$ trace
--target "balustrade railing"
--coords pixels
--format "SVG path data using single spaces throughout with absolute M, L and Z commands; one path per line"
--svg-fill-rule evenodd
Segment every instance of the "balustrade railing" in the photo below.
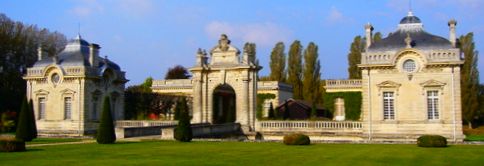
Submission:
M 122 121 L 116 121 L 116 127 L 146 127 L 165 126 L 171 126 L 176 125 L 179 123 L 176 121 L 158 121 L 140 120 L 124 120 Z
M 258 124 L 259 129 L 264 130 L 269 130 L 274 131 L 278 130 L 282 131 L 289 130 L 294 130 L 303 129 L 309 131 L 319 130 L 332 129 L 338 130 L 341 129 L 358 130 L 362 129 L 362 122 L 352 121 L 259 121 Z

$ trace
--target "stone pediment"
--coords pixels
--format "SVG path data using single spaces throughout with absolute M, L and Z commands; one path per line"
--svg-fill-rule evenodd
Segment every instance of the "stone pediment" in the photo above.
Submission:
M 59 91 L 63 94 L 72 94 L 76 93 L 76 91 L 69 89 L 65 89 L 61 91 Z
M 382 88 L 397 88 L 401 86 L 401 84 L 391 81 L 386 81 L 382 82 L 376 85 L 379 87 Z
M 38 95 L 48 95 L 49 93 L 50 92 L 42 89 L 39 90 L 33 92 Z
M 433 79 L 430 80 L 426 81 L 422 83 L 420 83 L 421 86 L 426 87 L 441 87 L 446 85 L 447 84 Z

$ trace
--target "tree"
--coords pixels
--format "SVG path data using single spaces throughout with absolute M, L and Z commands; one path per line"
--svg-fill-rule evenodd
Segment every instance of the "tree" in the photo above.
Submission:
M 40 46 L 51 56 L 63 49 L 67 41 L 63 34 L 56 32 L 51 32 L 44 28 L 39 28 L 35 25 L 30 25 L 14 21 L 9 18 L 5 15 L 0 13 L 0 113 L 14 110 L 18 113 L 20 109 L 22 100 L 26 91 L 26 81 L 21 78 L 26 71 L 26 68 L 33 65 L 37 59 L 37 48 Z
M 352 79 L 361 79 L 361 69 L 359 69 L 357 65 L 361 63 L 362 49 L 363 51 L 364 46 L 361 36 L 356 36 L 351 44 L 350 51 L 350 52 L 348 55 L 348 70 L 349 78 Z
M 184 67 L 180 65 L 177 65 L 172 68 L 169 68 L 168 71 L 165 76 L 165 79 L 187 79 L 191 77 L 191 76 L 187 69 Z
M 35 112 L 34 114 L 33 100 L 31 100 L 33 99 L 29 100 L 29 104 L 30 122 L 31 123 L 30 126 L 31 132 L 30 132 L 33 139 L 37 138 L 37 134 L 38 134 L 36 125 Z
M 475 50 L 475 46 L 473 38 L 473 33 L 469 33 L 464 36 L 460 36 L 459 41 L 459 47 L 464 55 L 464 63 L 461 70 L 461 92 L 462 110 L 463 120 L 467 123 L 469 128 L 472 128 L 472 123 L 477 117 L 477 111 L 479 108 L 478 94 L 479 90 L 479 75 L 477 67 L 478 52 Z
M 26 98 L 24 98 L 22 102 L 22 104 L 18 122 L 16 133 L 16 139 L 28 142 L 32 141 L 33 137 L 33 132 L 31 120 L 30 113 L 29 105 Z
M 308 46 L 304 52 L 304 57 L 305 67 L 303 73 L 303 94 L 304 100 L 308 101 L 314 104 L 314 103 L 318 103 L 320 98 L 320 90 L 319 92 L 320 84 L 320 62 L 318 59 L 318 46 L 312 42 L 310 42 Z
M 303 72 L 302 65 L 302 53 L 303 47 L 300 42 L 300 41 L 296 40 L 291 44 L 288 56 L 288 75 L 287 82 L 293 86 L 293 98 L 296 99 L 301 99 L 303 98 L 302 91 L 302 70 Z
M 177 106 L 178 107 L 180 107 L 181 113 L 180 111 L 180 116 L 178 124 L 175 130 L 174 136 L 176 140 L 183 142 L 190 142 L 192 139 L 192 131 L 190 122 L 190 118 L 186 101 L 185 97 L 183 97 L 178 101 Z
M 278 42 L 273 49 L 271 53 L 270 60 L 270 67 L 271 71 L 270 76 L 269 76 L 272 81 L 276 81 L 283 82 L 286 80 L 285 63 L 285 55 L 284 51 L 285 47 L 283 42 Z
M 275 118 L 273 105 L 271 101 L 268 112 L 268 118 L 270 119 L 274 119 Z
M 373 36 L 373 40 L 372 43 L 380 41 L 382 38 L 382 34 L 380 32 L 376 32 Z
M 102 144 L 111 144 L 115 142 L 116 138 L 114 128 L 113 119 L 111 111 L 111 108 L 110 99 L 107 95 L 104 99 L 103 106 L 103 111 L 101 116 L 101 120 L 97 131 L 97 135 L 96 139 L 97 143 Z
M 287 101 L 286 101 L 284 105 L 284 110 L 282 118 L 284 120 L 286 120 L 290 118 L 290 110 L 288 105 L 289 105 Z
M 484 84 L 480 84 L 479 87 L 479 112 L 478 116 L 479 114 L 480 124 L 483 125 L 484 123 Z
M 256 44 L 254 43 L 247 42 L 244 46 L 244 50 L 248 55 L 249 62 L 255 63 L 256 53 Z

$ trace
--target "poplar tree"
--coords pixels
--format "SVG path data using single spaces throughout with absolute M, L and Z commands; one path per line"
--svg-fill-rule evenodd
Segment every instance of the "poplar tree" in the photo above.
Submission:
M 318 46 L 312 42 L 310 42 L 308 46 L 304 52 L 304 61 L 305 67 L 303 73 L 303 96 L 304 100 L 308 101 L 314 104 L 315 103 L 319 102 L 320 96 L 319 97 L 320 90 L 319 92 L 320 84 L 320 62 L 318 59 Z
M 293 86 L 293 98 L 296 99 L 301 99 L 303 98 L 302 93 L 302 63 L 302 53 L 303 47 L 300 42 L 300 41 L 296 40 L 291 44 L 290 49 L 288 55 L 288 71 L 287 69 L 288 75 L 287 82 Z
M 283 42 L 278 42 L 273 49 L 271 53 L 270 60 L 270 66 L 271 72 L 269 78 L 273 81 L 285 82 L 286 78 L 285 65 L 285 55 L 284 51 L 285 47 Z
M 357 65 L 361 63 L 361 58 L 364 45 L 362 42 L 362 40 L 361 36 L 356 36 L 351 44 L 350 48 L 350 52 L 348 55 L 348 74 L 350 79 L 361 79 L 361 69 L 359 69 Z
M 111 109 L 110 98 L 106 96 L 104 99 L 103 106 L 103 111 L 101 116 L 101 120 L 97 131 L 96 141 L 100 144 L 111 144 L 115 142 L 116 138 L 114 129 L 113 118 L 111 113 Z
M 460 36 L 459 41 L 459 47 L 464 55 L 464 63 L 461 70 L 461 90 L 462 112 L 462 117 L 465 122 L 467 122 L 469 128 L 472 128 L 472 121 L 476 118 L 479 107 L 478 95 L 479 91 L 479 75 L 477 67 L 478 52 L 475 49 L 475 44 L 473 40 L 473 33 L 469 33 L 464 36 Z
M 26 98 L 25 97 L 22 101 L 21 110 L 19 116 L 16 132 L 16 138 L 17 140 L 21 140 L 27 142 L 33 141 L 32 140 L 33 138 L 31 121 L 29 105 Z

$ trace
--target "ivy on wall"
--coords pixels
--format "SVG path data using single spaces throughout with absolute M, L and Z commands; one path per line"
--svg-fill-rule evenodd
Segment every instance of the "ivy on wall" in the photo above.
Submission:
M 327 93 L 323 96 L 324 100 L 324 107 L 334 114 L 335 109 L 334 104 L 336 98 L 340 97 L 344 99 L 345 105 L 345 116 L 346 120 L 359 120 L 360 118 L 361 113 L 362 97 L 362 93 L 360 92 L 339 92 L 335 93 Z
M 267 93 L 263 93 L 261 94 L 257 94 L 257 103 L 256 108 L 257 106 L 256 115 L 257 119 L 262 119 L 263 113 L 263 105 L 265 101 L 265 100 L 270 99 L 274 99 L 276 96 L 273 94 Z

